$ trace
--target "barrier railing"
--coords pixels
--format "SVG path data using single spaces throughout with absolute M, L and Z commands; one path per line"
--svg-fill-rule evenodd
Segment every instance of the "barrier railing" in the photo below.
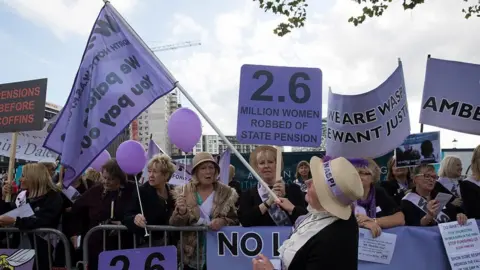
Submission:
M 64 247 L 65 264 L 65 268 L 61 267 L 56 269 L 65 269 L 70 270 L 72 269 L 71 262 L 70 242 L 64 234 L 59 230 L 48 228 L 42 228 L 26 231 L 22 231 L 17 228 L 0 228 L 0 235 L 6 234 L 5 242 L 6 240 L 5 247 L 8 249 L 18 249 L 24 242 L 26 236 L 30 247 L 33 243 L 33 248 L 35 251 L 34 264 L 36 269 L 45 269 L 45 262 L 46 258 L 38 254 L 42 254 L 45 252 L 43 243 L 38 246 L 39 241 L 44 241 L 47 247 L 48 261 L 48 269 L 55 269 L 53 261 L 53 251 L 60 241 Z M 17 246 L 13 246 L 15 241 L 13 235 L 19 235 Z M 39 260 L 42 260 L 42 265 L 40 265 Z M 10 269 L 9 267 L 4 269 Z M 29 237 L 31 235 L 34 237 Z
M 204 233 L 208 231 L 208 227 L 200 226 L 185 226 L 181 227 L 171 226 L 154 226 L 147 226 L 147 229 L 150 235 L 148 237 L 148 247 L 162 246 L 171 244 L 169 241 L 167 232 L 179 233 L 178 243 L 183 247 L 183 232 L 196 232 L 196 246 L 200 247 L 200 240 L 199 233 Z M 102 251 L 106 251 L 106 241 L 107 235 L 106 231 L 116 231 L 120 232 L 129 230 L 124 225 L 99 225 L 89 230 L 84 237 L 83 246 L 83 260 L 77 263 L 83 265 L 84 269 L 88 269 L 89 259 L 89 240 L 95 232 L 102 231 L 102 242 L 103 246 Z M 164 232 L 164 236 L 160 243 L 152 239 L 152 232 Z M 196 248 L 196 261 L 197 269 L 201 269 L 201 256 L 199 248 Z M 183 248 L 179 248 L 180 254 L 179 263 L 182 270 L 184 265 L 184 253 Z M 117 233 L 117 250 L 122 249 L 122 233 Z M 140 237 L 136 234 L 132 233 L 133 241 L 133 248 L 137 248 L 137 241 Z

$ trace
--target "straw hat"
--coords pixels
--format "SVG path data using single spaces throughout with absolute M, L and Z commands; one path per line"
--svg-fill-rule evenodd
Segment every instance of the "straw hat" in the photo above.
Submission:
M 214 165 L 218 173 L 220 172 L 220 168 L 217 162 L 210 153 L 204 152 L 199 152 L 194 156 L 193 161 L 192 174 L 195 174 L 195 171 L 197 167 L 203 163 L 208 162 L 212 162 Z
M 273 147 L 274 146 L 263 145 L 262 146 L 258 146 L 250 153 L 249 162 L 250 166 L 255 169 L 257 168 L 257 161 L 258 153 L 265 151 L 270 151 L 274 153 L 276 159 L 277 148 Z M 283 171 L 283 158 L 281 166 L 281 167 Z
M 310 162 L 310 169 L 312 174 L 313 184 L 320 203 L 324 209 L 333 215 L 341 219 L 345 220 L 349 219 L 352 213 L 351 204 L 355 201 L 361 198 L 364 192 L 360 177 L 355 167 L 346 159 L 341 157 L 330 160 L 324 163 L 319 157 L 313 156 Z

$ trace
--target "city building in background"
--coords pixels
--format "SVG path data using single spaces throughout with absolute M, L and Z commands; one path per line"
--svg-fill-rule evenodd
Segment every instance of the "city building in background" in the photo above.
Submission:
M 62 107 L 52 103 L 48 102 L 46 102 L 45 109 L 45 114 L 44 118 L 48 120 L 49 120 L 59 113 L 61 111 Z
M 181 107 L 178 90 L 173 90 L 173 91 L 154 102 L 150 107 L 139 115 L 136 120 L 133 121 L 129 129 L 130 134 L 129 139 L 133 139 L 137 140 L 144 145 L 145 149 L 148 149 L 148 145 L 151 135 L 154 142 L 155 141 L 168 155 L 181 155 L 181 151 L 170 143 L 168 136 L 167 127 L 168 120 L 175 110 Z
M 292 152 L 314 152 L 325 151 L 326 149 L 326 142 L 327 124 L 327 120 L 328 119 L 324 118 L 322 120 L 322 134 L 321 145 L 318 147 L 292 147 Z
M 227 143 L 218 135 L 202 135 L 201 140 L 197 144 L 193 152 L 194 155 L 199 152 L 206 152 L 210 153 L 214 155 L 223 153 L 228 147 Z M 236 136 L 225 136 L 230 141 L 237 151 L 241 153 L 250 153 L 253 149 L 259 145 L 249 144 L 242 144 L 238 142 Z

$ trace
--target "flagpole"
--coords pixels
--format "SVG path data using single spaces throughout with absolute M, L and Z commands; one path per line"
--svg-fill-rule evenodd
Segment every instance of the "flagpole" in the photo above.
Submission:
M 111 4 L 108 0 L 103 0 L 112 10 L 121 21 L 130 33 L 137 38 L 137 39 L 141 44 L 157 62 L 165 71 L 172 80 L 176 82 L 176 86 L 180 91 L 189 101 L 217 133 L 226 143 L 227 145 L 239 159 L 243 165 L 247 168 L 262 186 L 266 188 L 266 189 L 275 200 L 279 200 L 275 193 L 271 190 L 266 182 L 262 180 L 258 174 L 250 165 L 231 143 L 221 131 L 189 94 L 178 81 L 168 69 L 158 58 L 154 53 L 135 31 L 117 10 Z

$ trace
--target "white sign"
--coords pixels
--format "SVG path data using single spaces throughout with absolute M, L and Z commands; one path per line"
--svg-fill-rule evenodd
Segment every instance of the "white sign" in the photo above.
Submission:
M 387 233 L 382 232 L 382 234 L 376 238 L 373 237 L 370 231 L 360 227 L 359 232 L 358 260 L 384 264 L 390 264 L 395 248 L 397 235 L 393 234 Z
M 43 147 L 43 143 L 48 133 L 44 130 L 39 131 L 19 132 L 18 135 L 17 140 L 16 159 L 21 159 L 29 161 L 48 161 L 55 162 L 58 155 L 55 153 Z M 0 133 L 0 155 L 2 156 L 9 157 L 11 147 L 12 133 Z
M 439 224 L 439 228 L 443 241 L 444 245 L 452 270 L 476 269 L 480 269 L 480 241 L 479 239 L 480 233 L 475 219 L 469 219 L 466 224 L 462 226 L 456 221 L 447 223 Z

